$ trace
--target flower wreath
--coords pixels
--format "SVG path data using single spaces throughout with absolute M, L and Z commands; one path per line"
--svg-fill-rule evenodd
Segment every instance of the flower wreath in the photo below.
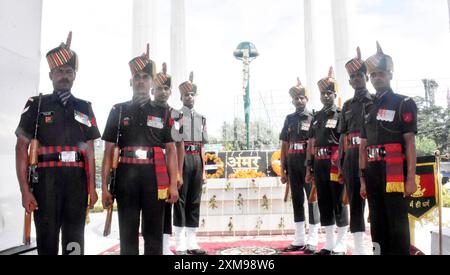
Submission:
M 215 173 L 210 173 L 212 174 L 207 173 L 207 175 L 206 175 L 208 179 L 216 178 L 220 178 L 224 173 L 224 165 L 221 159 L 215 154 L 206 153 L 205 157 L 206 159 L 206 165 L 210 164 L 214 164 L 213 163 L 217 165 L 217 169 Z
M 281 151 L 277 151 L 273 153 L 271 159 L 271 167 L 274 172 L 277 176 L 281 176 Z

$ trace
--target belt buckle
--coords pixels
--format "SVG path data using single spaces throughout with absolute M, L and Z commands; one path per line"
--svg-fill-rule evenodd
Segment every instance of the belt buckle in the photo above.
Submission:
M 325 156 L 325 149 L 324 148 L 320 148 L 319 153 L 319 155 L 320 157 Z
M 357 137 L 352 137 L 351 143 L 353 144 L 351 145 L 359 145 L 360 143 L 360 137 L 356 136 Z
M 60 154 L 60 161 L 63 162 L 76 162 L 76 160 L 77 152 L 73 151 L 62 151 Z
M 368 158 L 370 159 L 374 159 L 374 149 L 376 148 L 370 148 L 366 151 L 368 151 Z
M 143 160 L 147 159 L 147 151 L 140 149 L 136 150 L 135 153 L 136 159 Z
M 379 148 L 375 148 L 374 153 L 374 157 L 375 159 L 379 159 Z

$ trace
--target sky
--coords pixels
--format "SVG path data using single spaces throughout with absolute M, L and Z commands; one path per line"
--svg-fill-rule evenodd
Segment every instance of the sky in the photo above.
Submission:
M 294 111 L 287 90 L 296 84 L 296 78 L 306 79 L 303 35 L 303 6 L 301 0 L 187 0 L 186 5 L 186 32 L 187 70 L 195 72 L 195 82 L 198 86 L 197 110 L 207 118 L 210 135 L 220 137 L 220 129 L 224 121 L 231 122 L 235 116 L 243 118 L 242 87 L 242 63 L 234 58 L 232 53 L 241 41 L 252 41 L 256 46 L 261 55 L 251 63 L 251 77 L 250 90 L 252 101 L 251 119 L 267 120 L 274 131 L 280 131 L 285 116 Z M 131 50 L 132 1 L 112 0 L 81 1 L 77 0 L 44 0 L 41 53 L 44 58 L 46 52 L 65 41 L 68 31 L 73 30 L 72 48 L 80 55 L 80 68 L 73 90 L 75 96 L 92 102 L 99 126 L 102 132 L 112 104 L 129 100 L 132 93 L 129 83 L 130 75 L 128 63 L 133 57 Z M 422 78 L 435 78 L 440 85 L 437 102 L 446 105 L 446 92 L 450 85 L 450 71 L 448 67 L 450 60 L 450 30 L 447 0 L 349 0 L 352 12 L 349 16 L 351 37 L 350 44 L 352 49 L 360 45 L 364 59 L 376 52 L 375 41 L 380 41 L 385 53 L 393 56 L 395 69 L 392 85 L 396 92 L 410 96 L 423 95 Z M 319 7 L 317 32 L 321 34 L 316 50 L 321 54 L 316 66 L 323 69 L 323 78 L 327 74 L 329 66 L 334 63 L 330 0 L 314 0 Z M 149 41 L 154 48 L 151 57 L 159 67 L 162 62 L 170 63 L 170 1 L 159 1 L 157 7 L 158 28 L 157 41 Z M 48 65 L 43 57 L 41 64 L 40 91 L 46 93 L 53 91 L 48 77 Z M 172 93 L 171 105 L 181 107 L 177 82 Z M 347 83 L 340 83 L 341 89 L 352 90 Z M 312 108 L 319 109 L 317 102 Z

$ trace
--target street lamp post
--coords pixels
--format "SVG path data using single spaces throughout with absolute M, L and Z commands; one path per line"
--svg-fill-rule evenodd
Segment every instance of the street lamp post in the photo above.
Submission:
M 246 130 L 246 142 L 247 150 L 251 149 L 250 148 L 250 92 L 249 87 L 250 81 L 249 83 L 250 77 L 250 64 L 255 58 L 259 56 L 259 54 L 254 44 L 250 42 L 243 42 L 238 45 L 237 49 L 233 53 L 236 59 L 243 61 L 243 85 L 244 97 L 243 95 L 244 103 L 244 107 Z

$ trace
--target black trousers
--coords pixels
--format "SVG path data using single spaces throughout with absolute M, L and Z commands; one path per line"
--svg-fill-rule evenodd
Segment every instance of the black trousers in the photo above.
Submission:
M 86 217 L 87 203 L 87 183 L 85 170 L 82 168 L 72 168 L 62 167 L 60 168 L 38 168 L 39 182 L 33 186 L 33 192 L 38 204 L 38 210 L 34 211 L 34 216 L 37 238 L 37 247 L 39 255 L 58 255 L 60 231 L 61 232 L 62 254 L 84 255 L 84 233 Z
M 410 237 L 408 215 L 408 203 L 406 198 L 403 198 L 403 193 L 386 193 L 386 165 L 384 161 L 382 162 L 370 162 L 368 166 L 366 182 L 366 188 L 370 213 L 371 231 L 372 241 L 379 244 L 381 255 L 409 255 L 410 241 Z
M 139 230 L 141 211 L 142 213 L 142 235 L 144 239 L 144 255 L 162 255 L 163 225 L 165 202 L 162 200 L 158 200 L 158 196 L 155 169 L 153 165 L 144 165 L 120 164 L 117 171 L 117 180 L 116 184 L 120 237 L 120 251 L 121 255 L 139 255 Z
M 171 203 L 167 203 L 165 204 L 164 219 L 164 228 L 163 233 L 166 234 L 172 234 L 172 210 L 173 206 Z
M 186 154 L 185 157 L 183 169 L 183 184 L 179 192 L 179 200 L 174 206 L 174 226 L 181 227 L 188 227 L 199 228 L 199 223 L 200 209 L 203 180 L 203 166 L 201 158 L 199 155 Z
M 305 154 L 290 154 L 287 158 L 288 170 L 288 174 L 293 204 L 294 218 L 294 222 L 305 222 L 305 211 L 304 207 L 305 197 L 306 192 L 306 198 L 309 198 L 311 192 L 312 186 L 311 184 L 305 184 L 306 167 L 305 164 Z M 308 210 L 309 224 L 319 224 L 319 212 L 317 202 L 315 203 L 308 203 Z
M 331 160 L 314 160 L 314 175 L 317 191 L 321 225 L 324 226 L 330 226 L 335 224 L 339 227 L 348 226 L 348 208 L 342 204 L 344 185 L 334 182 L 330 181 Z
M 343 166 L 347 195 L 349 199 L 350 207 L 350 229 L 352 233 L 361 232 L 365 232 L 365 222 L 364 218 L 365 200 L 361 197 L 360 192 L 360 187 L 361 187 L 359 175 L 359 149 L 358 148 L 354 149 L 351 149 L 346 152 Z

